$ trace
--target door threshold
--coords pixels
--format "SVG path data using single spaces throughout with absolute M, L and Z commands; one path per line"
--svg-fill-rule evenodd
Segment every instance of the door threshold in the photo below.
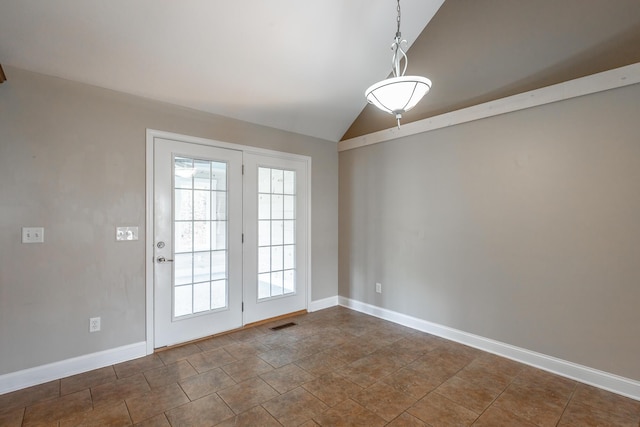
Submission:
M 196 344 L 209 339 L 226 335 L 236 332 L 248 329 L 269 323 L 309 313 L 306 309 L 262 320 L 244 325 L 243 327 L 237 328 L 212 335 L 172 345 L 155 348 L 153 353 L 158 353 L 192 344 Z

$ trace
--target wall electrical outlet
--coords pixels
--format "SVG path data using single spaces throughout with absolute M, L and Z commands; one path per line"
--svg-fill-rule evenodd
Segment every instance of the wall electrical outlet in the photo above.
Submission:
M 22 243 L 44 243 L 44 227 L 22 227 Z
M 89 318 L 89 332 L 97 332 L 101 330 L 101 318 L 99 317 Z
M 116 227 L 116 241 L 134 241 L 138 240 L 138 226 L 127 226 L 125 227 Z
M 381 283 L 376 283 L 376 288 L 375 288 L 377 293 L 382 293 L 382 287 Z

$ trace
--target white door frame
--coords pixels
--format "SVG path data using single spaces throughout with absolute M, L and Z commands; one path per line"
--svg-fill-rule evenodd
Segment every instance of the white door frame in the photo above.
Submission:
M 146 199 L 145 256 L 146 320 L 146 353 L 151 355 L 154 351 L 154 237 L 154 142 L 155 138 L 167 139 L 196 144 L 243 151 L 243 153 L 251 153 L 298 160 L 306 163 L 308 176 L 307 181 L 307 264 L 306 291 L 307 297 L 306 308 L 310 307 L 312 291 L 311 272 L 312 268 L 311 259 L 311 158 L 307 156 L 254 147 L 214 140 L 151 129 L 146 129 Z

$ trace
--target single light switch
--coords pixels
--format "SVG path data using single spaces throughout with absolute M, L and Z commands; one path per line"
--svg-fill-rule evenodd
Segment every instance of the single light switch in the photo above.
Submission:
M 22 227 L 22 243 L 44 243 L 44 227 Z
M 116 227 L 116 241 L 134 241 L 138 240 L 138 226 L 129 226 L 127 227 Z

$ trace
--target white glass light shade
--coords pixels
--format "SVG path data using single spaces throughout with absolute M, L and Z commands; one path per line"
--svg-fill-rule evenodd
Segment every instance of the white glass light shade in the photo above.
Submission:
M 413 108 L 430 90 L 432 83 L 428 78 L 417 76 L 402 76 L 400 77 L 394 77 L 383 80 L 369 87 L 365 92 L 366 100 L 385 112 L 396 115 L 398 118 L 405 112 Z

